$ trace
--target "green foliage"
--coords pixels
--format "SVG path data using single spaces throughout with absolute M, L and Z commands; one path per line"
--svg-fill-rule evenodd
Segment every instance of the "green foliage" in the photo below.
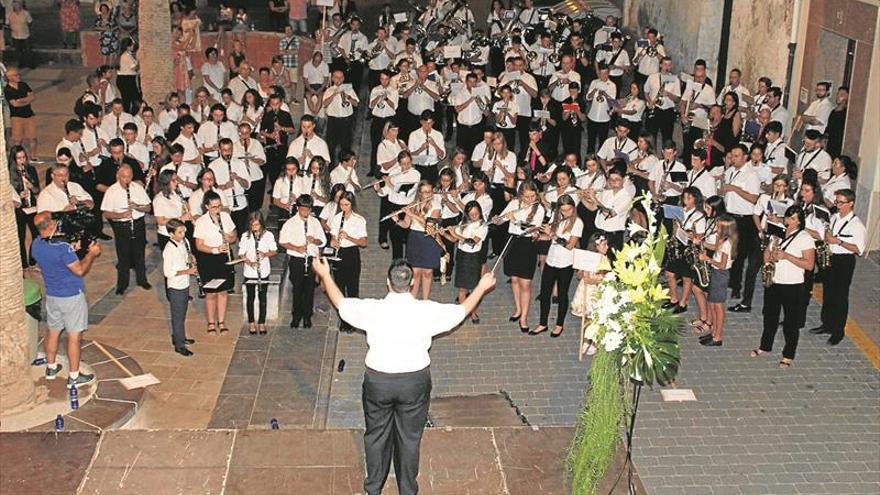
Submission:
M 618 365 L 619 353 L 600 352 L 594 358 L 589 372 L 590 386 L 585 408 L 579 415 L 575 438 L 568 459 L 568 465 L 572 473 L 572 495 L 595 495 L 598 485 L 608 468 L 620 437 L 620 426 L 625 410 L 625 404 Z

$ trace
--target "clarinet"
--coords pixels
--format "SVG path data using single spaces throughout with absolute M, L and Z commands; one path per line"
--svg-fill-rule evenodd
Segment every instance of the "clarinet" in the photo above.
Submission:
M 24 168 L 18 168 L 20 178 L 22 185 L 22 189 L 26 194 L 24 198 L 22 198 L 22 207 L 27 208 L 31 207 L 31 194 L 29 186 L 28 188 L 29 181 L 27 180 Z
M 197 270 L 195 276 L 197 287 L 198 296 L 201 300 L 206 296 L 201 278 Z M 191 260 L 194 260 L 188 239 L 185 238 L 183 239 L 187 254 L 187 269 L 191 268 L 193 264 Z
M 305 256 L 304 271 L 303 275 L 305 278 L 308 274 L 310 258 L 308 252 L 309 247 L 308 234 L 308 225 L 309 217 L 306 217 L 303 221 L 303 225 L 305 245 Z
M 131 184 L 126 189 L 126 195 L 128 203 L 128 207 L 130 214 L 129 222 L 131 239 L 135 239 L 135 230 L 133 214 L 133 210 L 131 206 Z
M 341 215 L 341 218 L 339 227 L 339 231 L 337 235 L 337 239 L 342 232 L 343 232 L 345 221 L 345 214 L 344 211 Z M 339 257 L 339 252 L 341 248 L 341 240 L 338 240 L 339 245 L 338 243 L 336 250 L 334 254 L 335 257 Z
M 231 177 L 232 173 L 231 166 L 231 160 L 227 160 L 223 158 L 227 165 L 227 170 L 228 176 L 230 181 L 233 181 L 232 188 L 233 209 L 238 209 L 238 205 L 237 196 L 235 190 L 235 183 Z
M 257 282 L 258 286 L 262 286 L 264 284 L 261 273 L 261 259 L 262 259 L 259 248 L 259 243 L 261 239 L 257 239 L 253 232 L 251 232 L 251 236 L 254 240 L 254 244 L 255 254 L 257 266 Z
M 295 178 L 287 177 L 289 185 L 288 202 L 289 206 L 288 207 L 288 215 L 291 216 L 293 215 L 294 206 L 293 193 L 293 187 Z

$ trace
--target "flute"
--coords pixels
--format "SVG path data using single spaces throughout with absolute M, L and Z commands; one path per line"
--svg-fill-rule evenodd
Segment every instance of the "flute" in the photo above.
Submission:
M 359 187 L 357 193 L 367 189 L 372 188 L 377 185 L 382 183 L 391 178 L 399 176 L 404 174 L 404 172 L 395 172 L 397 173 L 387 175 L 368 184 Z
M 433 201 L 433 197 L 429 198 L 420 202 L 411 204 L 397 210 L 385 216 L 380 219 L 380 223 L 398 215 L 409 209 L 421 206 L 429 202 Z
M 535 203 L 530 203 L 532 204 L 525 205 L 504 214 L 499 214 L 489 219 L 489 223 L 496 225 L 499 225 L 503 223 L 507 214 L 515 214 L 524 211 L 533 207 Z

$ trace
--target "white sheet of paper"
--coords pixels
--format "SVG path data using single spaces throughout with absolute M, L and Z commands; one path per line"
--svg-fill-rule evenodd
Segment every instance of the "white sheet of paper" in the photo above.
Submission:
M 443 49 L 444 58 L 450 59 L 461 58 L 462 54 L 461 45 L 454 46 L 445 46 Z
M 693 77 L 692 75 L 685 72 L 681 72 L 679 75 L 679 79 L 684 82 L 686 82 L 693 81 Z
M 546 110 L 534 110 L 533 113 L 534 117 L 539 118 L 545 118 L 549 119 L 550 117 L 550 112 Z
M 506 75 L 506 82 L 511 82 L 516 81 L 521 79 L 522 74 L 518 71 L 514 71 L 512 72 L 507 72 Z
M 698 114 L 697 113 L 694 117 L 692 125 L 697 128 L 702 129 L 708 129 L 710 125 L 708 118 Z
M 315 5 L 319 7 L 325 7 L 332 8 L 334 5 L 334 0 L 315 0 Z
M 352 84 L 348 83 L 345 83 L 339 86 L 341 92 L 347 92 L 352 90 L 353 88 Z
M 780 217 L 784 217 L 786 211 L 788 207 L 786 203 L 775 200 L 770 200 L 770 204 L 774 215 Z
M 682 207 L 674 205 L 663 205 L 663 210 L 664 218 L 669 219 L 675 219 L 680 221 L 678 222 L 684 222 L 684 210 Z
M 128 390 L 139 388 L 144 388 L 151 385 L 159 384 L 161 382 L 151 372 L 146 374 L 133 376 L 120 379 L 119 381 L 122 386 Z
M 37 213 L 37 209 L 35 205 L 34 207 L 32 207 L 22 208 L 22 212 L 26 214 L 27 215 L 29 215 Z
M 692 389 L 664 389 L 660 391 L 662 397 L 665 402 L 671 402 L 696 401 L 697 399 Z
M 675 238 L 682 244 L 684 245 L 688 245 L 689 243 L 688 236 L 687 238 L 687 233 L 683 228 L 679 228 L 676 232 Z
M 399 13 L 394 13 L 393 18 L 396 24 L 397 23 L 404 23 L 408 22 L 408 18 L 407 13 L 403 12 L 397 12 Z M 332 5 L 332 0 L 330 0 L 330 1 Z
M 226 282 L 226 279 L 224 279 L 216 278 L 204 284 L 203 287 L 205 289 L 216 289 L 218 288 Z
M 576 269 L 594 273 L 598 271 L 599 264 L 602 258 L 602 255 L 596 252 L 582 249 L 574 249 L 574 256 L 573 267 Z
M 413 156 L 412 159 L 414 165 L 426 165 L 429 161 L 430 155 L 420 154 Z
M 493 87 L 493 88 L 497 86 L 497 79 L 494 77 L 487 77 L 486 81 L 488 86 Z

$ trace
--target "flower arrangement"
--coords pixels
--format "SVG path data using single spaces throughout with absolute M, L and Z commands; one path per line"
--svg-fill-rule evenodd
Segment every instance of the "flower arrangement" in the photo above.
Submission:
M 617 254 L 612 269 L 597 287 L 597 301 L 589 320 L 585 320 L 585 337 L 597 343 L 598 352 L 593 359 L 589 373 L 590 386 L 584 408 L 579 417 L 576 433 L 568 461 L 573 476 L 572 494 L 577 495 L 593 495 L 610 464 L 620 436 L 623 419 L 633 406 L 626 399 L 634 381 L 638 384 L 667 384 L 676 377 L 680 361 L 679 334 L 680 320 L 660 305 L 668 299 L 668 290 L 660 285 L 661 263 L 665 250 L 665 229 L 658 225 L 649 194 L 638 199 L 647 213 L 648 230 L 634 223 L 629 226 L 630 239 Z

